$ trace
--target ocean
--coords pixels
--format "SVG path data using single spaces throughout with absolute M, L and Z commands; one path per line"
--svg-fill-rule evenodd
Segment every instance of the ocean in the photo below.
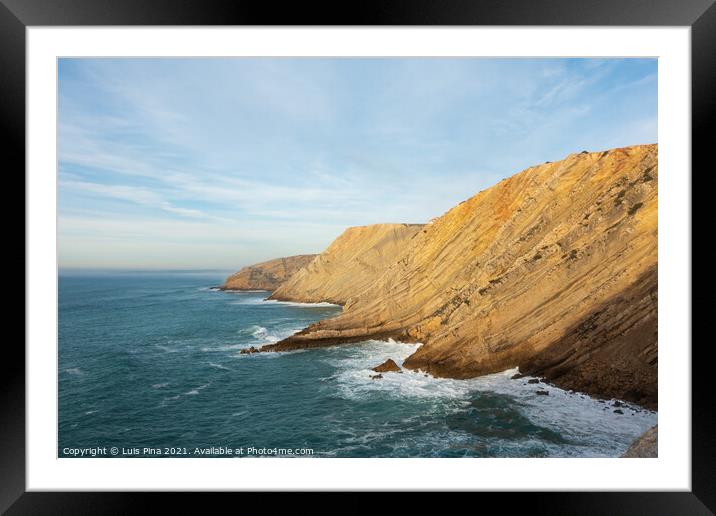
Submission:
M 264 301 L 268 292 L 224 292 L 211 288 L 223 282 L 229 272 L 64 272 L 59 275 L 58 457 L 83 457 L 98 449 L 97 456 L 136 457 L 234 457 L 261 456 L 370 457 L 619 457 L 634 439 L 657 422 L 657 413 L 627 403 L 620 406 L 542 384 L 528 384 L 529 377 L 513 380 L 514 370 L 469 380 L 437 379 L 419 372 L 383 373 L 383 379 L 371 379 L 371 368 L 391 358 L 400 365 L 419 345 L 377 341 L 282 353 L 240 354 L 241 349 L 275 342 L 316 321 L 338 314 L 342 308 L 328 304 L 305 304 Z

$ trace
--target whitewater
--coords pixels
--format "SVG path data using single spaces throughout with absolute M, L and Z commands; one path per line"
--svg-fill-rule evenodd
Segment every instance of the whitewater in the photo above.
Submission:
M 227 292 L 211 288 L 223 279 L 225 272 L 200 273 L 154 272 L 73 273 L 59 276 L 59 451 L 97 446 L 132 448 L 205 449 L 230 443 L 245 447 L 310 449 L 315 457 L 618 457 L 634 439 L 657 422 L 657 413 L 619 400 L 600 400 L 578 393 L 565 391 L 528 377 L 513 379 L 517 369 L 468 380 L 434 378 L 421 372 L 384 373 L 376 380 L 372 368 L 390 358 L 400 365 L 420 344 L 375 341 L 284 353 L 240 354 L 242 349 L 276 342 L 316 321 L 339 314 L 340 307 L 327 303 L 305 304 L 265 300 L 267 291 Z

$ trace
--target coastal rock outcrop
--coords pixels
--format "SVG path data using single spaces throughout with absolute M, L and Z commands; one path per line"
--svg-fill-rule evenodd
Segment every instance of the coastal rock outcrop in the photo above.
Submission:
M 262 347 L 266 352 L 387 338 L 423 344 L 403 365 L 443 377 L 468 378 L 518 367 L 522 374 L 538 376 L 560 387 L 611 398 L 625 399 L 653 408 L 657 405 L 657 212 L 658 149 L 656 144 L 569 155 L 566 159 L 526 169 L 473 196 L 403 240 L 382 269 L 351 286 L 355 273 L 346 273 L 339 282 L 324 254 L 274 293 L 298 300 L 346 302 L 342 315 L 319 322 L 278 343 Z M 306 282 L 309 276 L 318 276 L 319 263 L 330 286 Z M 349 262 L 360 271 L 374 270 L 356 257 Z
M 402 372 L 402 369 L 391 359 L 387 359 L 385 362 L 371 369 L 374 371 L 380 373 L 387 372 Z
M 316 255 L 299 255 L 276 259 L 244 267 L 236 273 L 230 276 L 220 288 L 223 290 L 265 290 L 272 291 L 276 289 L 300 269 L 310 263 L 315 259 Z
M 374 282 L 391 266 L 395 264 L 410 247 L 410 242 L 423 226 L 419 224 L 376 224 L 348 228 L 323 252 L 314 260 L 274 291 L 269 299 L 285 301 L 306 302 L 329 302 L 345 306 L 350 298 L 357 295 Z
M 627 451 L 621 456 L 625 458 L 654 458 L 658 457 L 658 424 L 648 430 L 632 443 Z

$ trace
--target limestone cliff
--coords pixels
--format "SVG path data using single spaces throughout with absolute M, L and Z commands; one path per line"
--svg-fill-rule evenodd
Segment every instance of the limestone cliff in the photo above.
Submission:
M 341 282 L 341 300 L 351 299 L 340 316 L 317 323 L 265 350 L 284 350 L 387 337 L 424 344 L 404 362 L 405 367 L 424 370 L 438 376 L 468 378 L 519 366 L 522 372 L 543 376 L 558 385 L 595 394 L 632 400 L 648 406 L 657 406 L 657 150 L 656 144 L 569 155 L 566 159 L 529 168 L 473 196 L 430 223 L 405 242 L 399 257 L 370 283 L 360 282 L 355 289 Z M 306 296 L 312 300 L 323 300 L 324 291 L 316 290 Z M 298 275 L 290 292 L 300 300 Z
M 297 271 L 311 262 L 317 255 L 300 255 L 276 259 L 244 267 L 239 271 L 229 277 L 221 288 L 224 290 L 266 290 L 273 291 L 288 279 Z
M 423 226 L 416 224 L 377 224 L 366 226 L 348 228 L 321 254 L 273 292 L 269 299 L 304 302 L 328 302 L 345 305 L 350 298 L 359 294 L 370 285 L 402 256 L 410 246 L 411 240 Z

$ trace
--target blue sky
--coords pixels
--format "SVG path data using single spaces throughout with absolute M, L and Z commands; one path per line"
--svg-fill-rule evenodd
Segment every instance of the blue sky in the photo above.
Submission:
M 348 226 L 387 222 L 425 222 L 503 178 L 535 164 L 562 159 L 570 153 L 657 142 L 657 60 L 647 59 L 60 59 L 59 64 L 59 258 L 61 268 L 232 268 L 280 256 L 320 252 Z

